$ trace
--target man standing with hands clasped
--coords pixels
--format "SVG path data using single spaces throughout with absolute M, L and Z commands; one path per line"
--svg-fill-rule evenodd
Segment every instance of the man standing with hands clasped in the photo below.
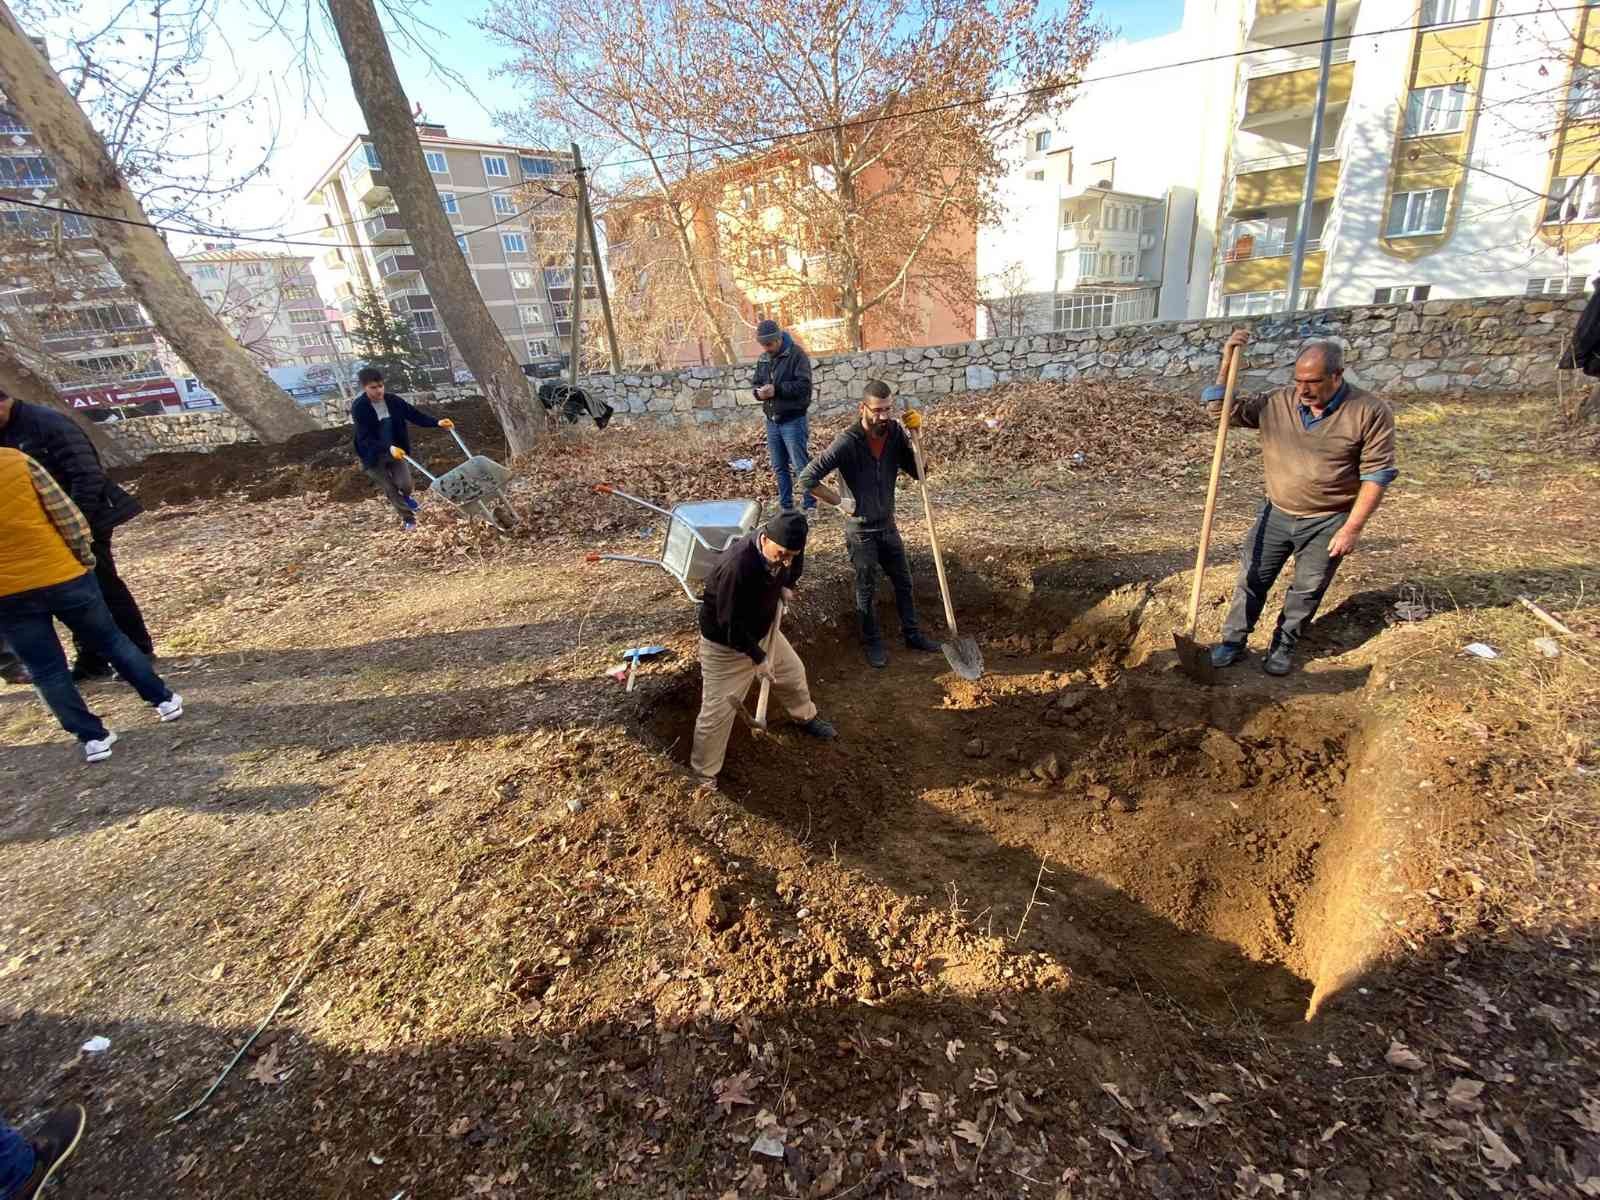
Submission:
M 752 381 L 753 396 L 762 404 L 766 422 L 769 457 L 778 484 L 780 509 L 794 508 L 793 477 L 799 474 L 809 461 L 808 440 L 809 436 L 808 413 L 813 391 L 812 364 L 805 350 L 773 320 L 762 320 L 756 330 L 756 339 L 765 353 L 757 360 Z M 809 515 L 815 511 L 815 500 L 805 497 L 805 512 Z
M 846 517 L 846 546 L 855 572 L 856 604 L 865 654 L 870 665 L 880 669 L 888 663 L 875 611 L 875 596 L 880 569 L 889 576 L 906 646 L 914 650 L 936 654 L 941 648 L 918 629 L 909 565 L 895 519 L 896 485 L 900 471 L 919 479 L 915 454 L 903 427 L 894 418 L 894 403 L 887 383 L 875 379 L 866 384 L 859 410 L 860 420 L 842 433 L 800 475 L 801 490 L 841 509 Z M 821 482 L 837 468 L 848 494 L 843 496 Z M 907 423 L 920 422 L 919 413 L 907 413 Z
M 1235 399 L 1230 425 L 1259 430 L 1267 497 L 1245 541 L 1239 578 L 1220 642 L 1210 651 L 1213 667 L 1233 666 L 1247 655 L 1246 644 L 1274 582 L 1292 554 L 1295 568 L 1263 667 L 1271 675 L 1289 674 L 1297 641 L 1313 618 L 1343 558 L 1355 549 L 1387 486 L 1397 477 L 1394 418 L 1388 404 L 1345 380 L 1343 348 L 1331 341 L 1307 342 L 1295 361 L 1293 384 L 1265 394 Z M 1225 344 L 1216 386 L 1205 389 L 1203 399 L 1214 418 L 1220 416 L 1230 356 L 1242 353 L 1249 340 L 1247 331 L 1236 330 Z

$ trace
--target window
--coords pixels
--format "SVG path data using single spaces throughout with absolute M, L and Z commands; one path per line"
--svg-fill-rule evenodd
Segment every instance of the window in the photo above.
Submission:
M 324 347 L 333 345 L 332 335 L 328 332 L 321 332 L 298 336 L 298 344 L 304 348 Z
M 1407 285 L 1375 289 L 1373 304 L 1395 304 L 1425 301 L 1430 293 L 1430 285 Z
M 1135 255 L 1131 253 L 1124 253 L 1121 255 L 1120 272 L 1123 277 L 1130 278 L 1135 274 Z
M 594 267 L 585 265 L 582 271 L 582 276 L 584 283 L 586 289 L 596 287 L 596 279 Z M 774 254 L 775 258 L 783 252 L 775 249 Z
M 54 185 L 56 181 L 50 161 L 42 155 L 27 155 L 23 156 L 0 156 L 0 187 L 29 187 Z
M 424 311 L 415 311 L 409 314 L 410 323 L 413 330 L 420 333 L 438 332 L 437 318 L 435 312 L 423 310 Z
M 1592 65 L 1581 65 L 1574 68 L 1567 100 L 1567 116 L 1569 120 L 1586 121 L 1600 120 L 1600 67 Z
M 30 129 L 13 113 L 8 109 L 0 108 L 0 134 L 24 135 L 32 133 Z
M 456 193 L 442 190 L 439 195 L 443 211 L 449 215 L 459 215 L 459 206 Z
M 532 290 L 534 286 L 532 271 L 514 269 L 510 273 L 512 288 L 520 290 Z
M 556 165 L 551 159 L 527 156 L 520 156 L 519 163 L 524 177 L 540 177 L 554 175 L 556 171 Z
M 470 253 L 468 240 L 465 235 L 458 235 L 455 240 L 464 257 L 470 257 Z
M 1027 172 L 1027 179 L 1031 181 L 1043 181 L 1045 178 L 1045 172 L 1041 170 Z
M 1079 255 L 1079 277 L 1094 277 L 1098 260 L 1097 254 L 1090 250 L 1080 250 Z
M 526 253 L 527 249 L 526 238 L 522 233 L 501 233 L 501 239 L 504 250 L 508 253 Z
M 64 214 L 61 219 L 61 224 L 63 235 L 69 238 L 91 237 L 91 230 L 87 218 L 73 214 Z
M 552 310 L 553 316 L 556 321 L 570 321 L 572 314 L 572 305 L 569 303 L 552 303 Z
M 1426 26 L 1468 21 L 1478 19 L 1482 14 L 1483 0 L 1425 0 L 1422 11 L 1422 25 Z
M 519 314 L 524 325 L 539 325 L 543 323 L 543 316 L 542 309 L 537 305 L 520 305 Z
M 1415 236 L 1443 232 L 1451 189 L 1441 188 L 1413 192 L 1395 193 L 1392 197 L 1386 237 Z
M 1224 255 L 1225 262 L 1280 256 L 1284 254 L 1287 243 L 1288 216 L 1278 217 L 1261 217 L 1235 221 L 1232 225 Z
M 435 174 L 449 174 L 447 158 L 444 153 L 436 151 L 425 151 L 425 159 L 428 171 Z
M 1115 307 L 1115 296 L 1113 292 L 1070 292 L 1056 296 L 1054 317 L 1056 330 L 1076 330 L 1092 328 L 1111 324 Z
M 283 296 L 288 300 L 320 300 L 314 287 L 302 285 L 294 285 L 283 288 Z
M 483 164 L 486 176 L 490 178 L 509 178 L 509 169 L 507 159 L 501 156 L 483 156 Z
M 381 170 L 381 162 L 375 148 L 367 143 L 362 143 L 353 153 L 349 159 L 347 165 L 352 176 L 358 175 L 367 170 Z
M 515 204 L 511 197 L 501 193 L 495 193 L 492 198 L 494 212 L 503 215 L 515 215 L 517 211 Z
M 1031 137 L 1031 148 L 1034 153 L 1043 153 L 1049 150 L 1051 143 L 1051 134 L 1049 130 L 1034 131 Z
M 543 273 L 544 284 L 547 289 L 570 289 L 572 285 L 572 273 L 570 267 L 544 268 Z
M 1553 179 L 1544 219 L 1546 224 L 1600 220 L 1600 176 L 1558 177 Z
M 248 277 L 263 277 L 267 272 L 266 266 L 261 263 L 247 263 L 243 265 L 243 274 Z
M 203 265 L 198 268 L 196 272 L 196 276 L 201 279 L 216 281 L 221 279 L 222 273 L 219 267 L 212 265 Z
M 1235 294 L 1225 297 L 1224 317 L 1260 315 L 1284 310 L 1285 291 L 1280 289 L 1273 291 L 1261 291 Z M 1314 289 L 1302 289 L 1300 308 L 1307 309 L 1316 307 L 1317 294 Z
M 526 345 L 530 359 L 535 359 L 549 356 L 549 344 L 547 340 L 529 340 Z
M 1525 294 L 1530 297 L 1546 295 L 1582 295 L 1585 291 L 1585 277 L 1581 275 L 1569 277 L 1529 278 Z
M 94 306 L 57 312 L 51 328 L 51 334 L 86 334 L 120 332 L 148 329 L 148 325 L 137 305 L 118 304 Z
M 296 325 L 315 325 L 323 323 L 324 317 L 320 310 L 310 309 L 312 310 L 289 310 L 288 314 L 290 323 Z
M 1415 89 L 1409 93 L 1404 134 L 1409 137 L 1456 132 L 1464 127 L 1468 91 L 1466 83 L 1453 85 Z

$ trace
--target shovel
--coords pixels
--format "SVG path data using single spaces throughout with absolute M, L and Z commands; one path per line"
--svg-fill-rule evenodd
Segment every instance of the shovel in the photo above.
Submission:
M 767 717 L 772 678 L 763 675 L 760 684 L 755 714 L 752 718 L 741 702 L 737 708 L 753 732 L 765 732 L 768 727 Z M 763 647 L 769 661 L 776 642 L 783 613 L 783 605 L 780 600 L 771 629 Z
M 941 647 L 952 669 L 963 678 L 976 681 L 985 673 L 982 654 L 974 638 L 959 635 L 926 482 L 926 469 L 919 438 L 920 414 L 913 412 L 907 414 L 906 428 L 913 448 L 924 510 L 950 638 Z
M 1186 632 L 1174 632 L 1175 648 L 1183 671 L 1196 682 L 1209 685 L 1216 681 L 1216 670 L 1211 663 L 1210 648 L 1195 642 L 1203 577 L 1212 529 L 1240 356 L 1237 347 L 1230 356 L 1222 405 L 1200 533 L 1196 562 L 1187 615 Z

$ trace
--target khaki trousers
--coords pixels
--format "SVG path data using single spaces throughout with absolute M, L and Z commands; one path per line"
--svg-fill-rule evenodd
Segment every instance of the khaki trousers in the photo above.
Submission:
M 723 767 L 727 744 L 739 709 L 755 678 L 756 665 L 748 655 L 701 637 L 699 654 L 703 678 L 702 706 L 696 723 L 690 767 L 700 776 L 714 778 Z M 809 721 L 818 711 L 809 694 L 804 665 L 780 630 L 768 659 L 773 669 L 772 699 L 799 722 Z

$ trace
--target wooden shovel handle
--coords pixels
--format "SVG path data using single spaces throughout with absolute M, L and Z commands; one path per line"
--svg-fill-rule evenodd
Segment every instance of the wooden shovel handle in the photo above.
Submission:
M 958 638 L 957 626 L 926 482 L 926 468 L 917 427 L 908 425 L 907 430 L 917 467 L 919 487 L 928 528 L 930 544 L 934 559 L 948 628 L 952 643 Z
M 1195 568 L 1187 616 L 1187 633 L 1190 638 L 1194 637 L 1197 627 L 1203 575 L 1205 569 L 1219 488 L 1220 476 L 1232 412 L 1232 404 L 1243 347 L 1235 347 L 1230 355 L 1223 401 L 1218 427 L 1198 545 Z
M 770 676 L 763 676 L 760 685 L 755 716 L 755 725 L 760 728 L 766 728 L 768 705 L 772 681 Z M 779 631 L 785 605 L 780 600 L 773 624 L 765 643 L 764 649 L 769 662 Z

